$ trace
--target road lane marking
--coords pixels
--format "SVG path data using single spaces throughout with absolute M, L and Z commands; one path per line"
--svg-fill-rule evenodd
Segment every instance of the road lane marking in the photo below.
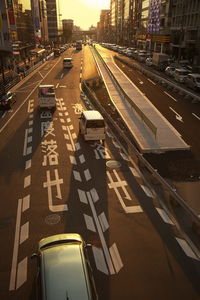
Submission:
M 164 222 L 169 224 L 174 225 L 174 224 L 167 214 L 163 209 L 157 208 L 156 209 L 163 220 Z
M 154 85 L 155 85 L 157 84 L 150 79 L 148 78 L 146 79 L 149 81 Z
M 109 251 L 113 261 L 116 272 L 118 273 L 123 266 L 123 264 L 121 258 L 119 254 L 119 252 L 115 243 L 110 247 Z
M 103 233 L 101 229 L 101 228 L 97 215 L 92 199 L 90 192 L 86 192 L 88 200 L 88 202 L 90 206 L 95 223 L 97 228 L 98 234 L 100 238 L 103 250 L 106 260 L 110 273 L 111 274 L 115 274 L 115 272 L 113 264 L 107 247 L 104 236 L 103 237 Z
M 163 92 L 166 94 L 172 99 L 176 102 L 178 102 L 178 100 L 176 99 L 167 92 L 165 91 Z
M 141 184 L 142 185 L 140 185 L 143 190 L 147 196 L 153 198 L 153 194 L 152 193 L 148 187 Z
M 31 159 L 26 161 L 25 169 L 29 169 L 31 166 Z
M 191 114 L 198 119 L 199 121 L 200 119 L 200 117 L 199 117 L 194 113 Z
M 57 83 L 56 88 L 58 88 L 59 84 L 60 83 Z
M 31 180 L 31 176 L 29 175 L 25 177 L 24 180 L 24 188 L 28 187 L 29 185 L 30 187 Z
M 84 174 L 86 181 L 88 181 L 92 178 L 90 173 L 89 169 L 85 170 L 84 169 Z
M 175 114 L 177 116 L 175 116 L 178 121 L 183 122 L 182 117 L 171 107 L 169 107 L 171 111 L 172 110 Z
M 18 200 L 17 215 L 16 219 L 15 232 L 14 245 L 12 261 L 11 272 L 9 290 L 12 291 L 10 290 L 15 290 L 15 286 L 17 271 L 17 266 L 18 252 L 19 248 L 18 247 L 19 243 L 20 231 L 21 213 L 22 207 L 22 199 L 20 199 Z
M 186 255 L 194 259 L 199 260 L 199 259 L 188 244 L 185 240 L 179 238 L 175 238 L 179 244 L 180 246 L 183 250 Z
M 103 232 L 105 232 L 109 227 L 109 225 L 106 217 L 104 212 L 102 212 L 99 216 L 99 218 L 98 216 Z
M 28 239 L 29 233 L 29 222 L 27 222 L 21 226 L 20 237 L 20 243 L 21 245 L 24 241 Z
M 27 268 L 28 262 L 27 257 L 25 258 L 18 264 L 17 277 L 16 289 L 17 289 L 23 285 L 27 280 Z
M 23 152 L 23 156 L 26 156 L 27 154 L 27 145 L 28 133 L 28 129 L 26 129 L 25 132 L 24 143 Z
M 84 217 L 87 229 L 93 232 L 96 232 L 96 230 L 93 219 L 92 217 L 85 214 L 84 213 Z

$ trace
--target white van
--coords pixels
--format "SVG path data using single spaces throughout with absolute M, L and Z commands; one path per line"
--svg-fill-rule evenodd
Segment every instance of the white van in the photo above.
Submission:
M 63 61 L 63 68 L 70 68 L 74 65 L 72 63 L 72 58 L 64 58 Z
M 105 126 L 105 122 L 103 117 L 98 111 L 92 110 L 88 110 L 90 111 L 83 111 L 80 118 L 79 119 L 79 131 L 82 135 L 83 134 L 85 140 L 104 140 L 105 138 L 105 133 L 106 131 Z
M 49 109 L 56 108 L 56 98 L 54 85 L 41 85 L 38 87 L 38 91 L 39 107 L 42 108 L 47 108 Z

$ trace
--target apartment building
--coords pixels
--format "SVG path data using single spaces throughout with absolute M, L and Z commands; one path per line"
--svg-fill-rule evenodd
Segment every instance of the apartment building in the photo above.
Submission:
M 48 31 L 49 37 L 49 41 L 52 42 L 52 45 L 55 45 L 60 43 L 61 41 L 63 32 L 62 31 L 62 26 L 60 10 L 60 5 L 59 0 L 46 0 L 47 13 Z

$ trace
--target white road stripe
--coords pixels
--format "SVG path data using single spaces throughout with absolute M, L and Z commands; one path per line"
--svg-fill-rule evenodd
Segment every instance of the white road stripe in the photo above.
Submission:
M 143 190 L 147 196 L 152 198 L 153 196 L 152 192 L 150 190 L 147 186 L 141 185 L 140 185 Z
M 26 161 L 25 169 L 27 169 L 31 167 L 31 159 Z
M 91 175 L 89 169 L 85 170 L 84 169 L 84 173 L 86 181 L 89 181 L 91 179 Z
M 152 80 L 148 78 L 147 80 L 149 81 L 154 85 L 156 85 L 156 83 L 152 81 Z
M 110 247 L 109 252 L 110 250 L 110 254 L 112 258 L 116 272 L 117 274 L 123 266 L 123 264 L 116 245 L 115 243 Z
M 28 263 L 27 257 L 23 259 L 18 265 L 17 278 L 16 289 L 17 289 L 23 285 L 27 280 L 27 261 Z
M 95 188 L 92 188 L 90 191 L 92 198 L 93 202 L 96 203 L 99 199 L 98 193 L 97 192 Z
M 31 176 L 30 175 L 24 178 L 24 188 L 28 187 L 30 185 L 31 181 Z
M 73 151 L 77 150 L 75 149 L 75 145 L 73 139 L 71 135 L 70 126 L 68 127 L 67 125 L 67 129 L 68 133 L 71 143 Z
M 60 83 L 57 83 L 56 88 L 58 88 L 59 84 Z
M 163 209 L 157 208 L 156 209 L 163 220 L 164 222 L 169 224 L 174 225 L 174 224 L 167 214 Z
M 17 213 L 15 229 L 15 233 L 14 244 L 12 261 L 11 272 L 9 290 L 12 291 L 10 290 L 15 290 L 15 286 L 17 269 L 17 262 L 19 245 L 20 227 L 21 217 L 22 203 L 22 199 L 19 199 L 18 202 Z
M 178 238 L 176 238 L 177 241 L 183 250 L 186 255 L 194 259 L 199 260 L 199 259 L 188 244 L 185 240 Z
M 130 170 L 134 176 L 135 177 L 141 178 L 140 177 L 140 176 L 138 172 L 135 168 L 131 167 L 129 167 Z
M 27 143 L 28 133 L 28 129 L 26 129 L 25 132 L 24 143 L 23 152 L 23 156 L 26 156 L 27 154 Z
M 165 91 L 163 92 L 166 94 L 172 99 L 176 102 L 178 102 L 178 100 L 176 99 L 167 92 Z
M 90 205 L 95 222 L 97 228 L 98 234 L 100 238 L 103 250 L 107 263 L 110 273 L 111 274 L 115 274 L 115 272 L 108 249 L 104 238 L 103 234 L 96 212 L 92 199 L 90 192 L 87 192 L 87 195 L 88 201 Z
M 83 154 L 82 153 L 79 157 L 80 162 L 81 164 L 85 163 L 85 158 Z
M 99 216 L 99 218 L 98 216 L 103 232 L 105 232 L 109 227 L 109 223 L 108 225 L 107 219 L 104 212 L 102 212 Z
M 108 275 L 108 270 L 105 259 L 103 253 L 102 249 L 100 248 L 98 248 L 94 246 L 92 246 L 93 255 L 94 255 L 95 262 L 97 269 L 103 273 Z
M 199 117 L 194 113 L 191 114 L 194 116 L 199 120 L 200 120 L 200 117 Z
M 30 195 L 28 195 L 24 197 L 23 200 L 22 210 L 23 212 L 29 208 L 30 206 Z
M 69 157 L 70 159 L 71 164 L 76 165 L 77 165 L 76 158 L 75 157 L 70 155 Z
M 85 214 L 84 213 L 84 217 L 87 229 L 93 232 L 96 232 L 96 230 L 93 219 L 92 217 Z
M 82 180 L 79 172 L 77 171 L 73 171 L 73 173 L 75 180 L 82 182 Z
M 21 245 L 24 241 L 28 239 L 29 233 L 29 222 L 27 222 L 21 226 L 20 237 L 20 243 Z
M 79 198 L 82 203 L 88 204 L 88 202 L 85 191 L 78 189 Z

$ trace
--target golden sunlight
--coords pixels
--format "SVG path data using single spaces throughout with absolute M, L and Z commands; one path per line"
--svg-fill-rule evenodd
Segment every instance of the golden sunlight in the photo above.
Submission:
M 87 4 L 92 7 L 96 7 L 98 9 L 109 9 L 110 4 L 110 0 L 83 0 L 81 1 Z

